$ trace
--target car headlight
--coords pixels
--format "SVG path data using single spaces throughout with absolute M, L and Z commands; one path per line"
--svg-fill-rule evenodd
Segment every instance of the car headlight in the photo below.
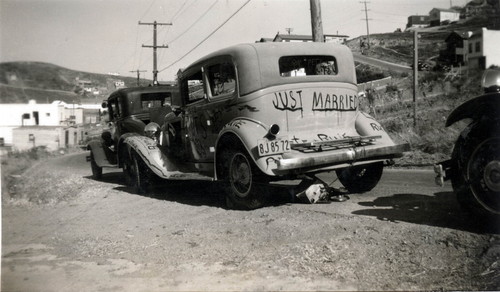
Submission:
M 153 122 L 150 122 L 150 123 L 146 125 L 144 130 L 145 136 L 146 136 L 156 141 L 159 136 L 160 132 L 160 127 L 157 123 Z

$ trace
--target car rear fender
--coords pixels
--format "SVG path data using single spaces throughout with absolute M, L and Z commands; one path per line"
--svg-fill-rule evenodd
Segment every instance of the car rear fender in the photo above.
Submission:
M 363 112 L 359 112 L 356 118 L 355 125 L 356 131 L 362 136 L 381 136 L 381 138 L 377 139 L 377 143 L 385 145 L 394 145 L 394 143 L 388 134 L 382 126 L 372 117 L 368 114 Z
M 260 157 L 258 153 L 257 145 L 257 141 L 264 138 L 268 134 L 270 126 L 264 124 L 256 120 L 248 118 L 237 118 L 228 123 L 220 133 L 216 143 L 215 166 L 219 165 L 220 161 L 219 161 L 221 152 L 224 148 L 233 147 L 240 147 L 240 145 L 235 145 L 235 140 L 241 144 L 260 170 L 266 174 L 271 175 L 275 175 L 271 170 L 269 161 L 280 158 L 280 155 Z M 217 178 L 218 168 L 215 172 Z
M 121 153 L 128 153 L 135 152 L 148 168 L 152 170 L 157 175 L 162 178 L 168 179 L 174 176 L 178 177 L 182 175 L 171 161 L 163 153 L 154 140 L 145 136 L 139 135 L 130 135 L 125 137 L 124 137 L 120 152 Z M 123 151 L 127 148 L 127 152 Z

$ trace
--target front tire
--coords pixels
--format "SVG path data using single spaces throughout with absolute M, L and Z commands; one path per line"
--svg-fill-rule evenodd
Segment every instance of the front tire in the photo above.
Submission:
M 377 185 L 381 178 L 383 171 L 383 165 L 382 161 L 377 163 L 354 166 L 337 170 L 336 171 L 337 176 L 339 180 L 346 189 L 351 193 L 362 193 L 367 192 L 371 190 Z
M 98 180 L 102 179 L 102 176 L 103 172 L 102 167 L 99 167 L 96 162 L 95 159 L 94 155 L 92 151 L 90 151 L 90 161 L 92 173 L 92 177 L 94 180 Z
M 151 185 L 152 175 L 149 169 L 144 163 L 140 157 L 135 151 L 131 150 L 127 158 L 124 162 L 123 168 L 126 181 L 128 185 L 133 187 L 136 193 L 141 194 L 147 193 L 151 189 Z
M 222 175 L 224 182 L 224 187 L 226 194 L 226 201 L 228 208 L 235 209 L 245 209 L 250 210 L 259 208 L 265 205 L 265 202 L 268 196 L 268 186 L 266 182 L 265 176 L 256 166 L 244 150 L 228 149 L 224 149 L 221 157 L 222 161 Z
M 479 218 L 488 220 L 494 218 L 494 222 L 500 219 L 500 137 L 492 137 L 470 133 L 469 137 L 457 139 L 452 155 L 452 160 L 454 164 L 454 172 L 451 178 L 452 186 L 457 196 L 457 199 L 462 208 Z

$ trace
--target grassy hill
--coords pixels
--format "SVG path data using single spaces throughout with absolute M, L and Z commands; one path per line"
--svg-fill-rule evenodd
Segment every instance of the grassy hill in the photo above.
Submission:
M 136 78 L 115 76 L 77 71 L 46 63 L 38 62 L 8 62 L 4 63 L 0 63 L 0 103 L 25 103 L 32 98 L 39 103 L 49 103 L 55 100 L 61 100 L 70 103 L 77 102 L 81 102 L 85 103 L 99 101 L 106 98 L 114 89 L 113 85 L 113 81 L 118 80 L 124 81 L 126 86 L 135 86 L 137 82 Z M 91 86 L 96 88 L 101 92 L 97 95 L 84 92 L 82 87 L 78 85 L 78 80 L 83 80 L 91 82 Z M 142 81 L 147 84 L 150 81 Z

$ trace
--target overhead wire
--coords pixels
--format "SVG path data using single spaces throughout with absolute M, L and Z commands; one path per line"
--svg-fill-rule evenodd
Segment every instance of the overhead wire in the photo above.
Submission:
M 213 31 L 206 37 L 203 39 L 196 45 L 182 56 L 172 63 L 159 71 L 160 72 L 161 72 L 171 67 L 192 52 L 208 39 L 214 34 L 231 19 L 252 0 L 248 0 L 237 10 L 227 19 Z
M 209 11 L 213 8 L 218 1 L 219 0 L 217 0 L 212 3 L 212 4 L 201 16 L 186 29 L 171 40 L 170 39 L 169 43 L 173 43 L 174 42 L 181 37 L 188 31 L 198 23 L 203 17 L 207 15 Z

